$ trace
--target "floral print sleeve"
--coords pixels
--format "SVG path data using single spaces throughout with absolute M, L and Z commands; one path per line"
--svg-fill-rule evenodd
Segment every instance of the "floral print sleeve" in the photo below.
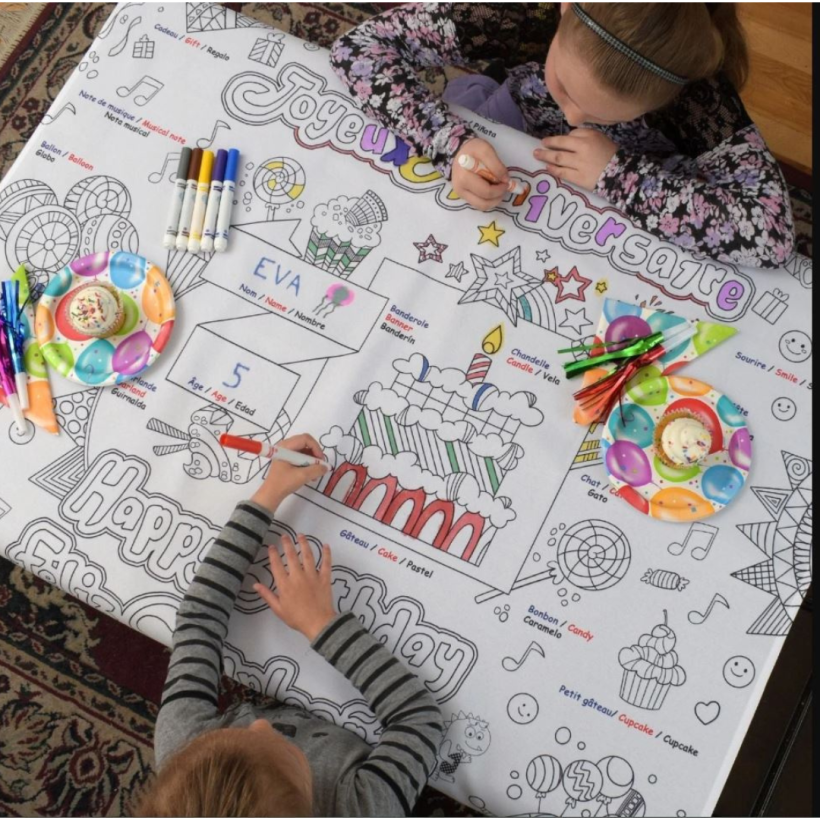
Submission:
M 781 172 L 756 127 L 750 124 L 707 152 L 692 159 L 679 155 L 658 157 L 619 149 L 598 180 L 595 191 L 625 213 L 636 224 L 651 233 L 686 248 L 726 262 L 762 268 L 781 268 L 794 250 L 794 230 L 790 202 Z
M 331 50 L 331 67 L 348 87 L 354 101 L 364 112 L 405 139 L 414 154 L 426 156 L 439 171 L 449 178 L 452 162 L 462 144 L 475 134 L 467 124 L 429 91 L 416 73 L 421 68 L 466 64 L 460 51 L 449 3 L 431 3 L 402 6 L 365 22 L 337 40 Z

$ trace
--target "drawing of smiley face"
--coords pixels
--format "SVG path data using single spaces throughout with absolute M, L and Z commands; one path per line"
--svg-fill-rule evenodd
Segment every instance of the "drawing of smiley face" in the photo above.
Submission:
M 784 397 L 776 398 L 772 405 L 772 411 L 773 415 L 777 420 L 784 421 L 789 421 L 795 417 L 797 410 L 795 403 L 790 398 Z
M 519 693 L 512 697 L 508 705 L 508 715 L 515 723 L 523 725 L 530 723 L 537 717 L 539 711 L 539 707 L 538 703 L 533 696 L 527 693 Z
M 812 350 L 812 345 L 811 338 L 804 332 L 796 330 L 786 332 L 781 338 L 779 344 L 779 349 L 784 358 L 791 362 L 798 363 L 806 361 L 811 356 Z
M 726 682 L 734 688 L 745 688 L 751 684 L 755 676 L 756 671 L 753 663 L 748 657 L 737 655 L 728 659 L 723 668 L 723 675 Z

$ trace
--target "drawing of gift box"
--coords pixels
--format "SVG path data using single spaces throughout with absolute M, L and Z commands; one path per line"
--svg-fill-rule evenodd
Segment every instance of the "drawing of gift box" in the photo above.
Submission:
M 282 35 L 269 34 L 264 38 L 257 39 L 249 54 L 249 59 L 259 62 L 270 67 L 275 66 L 282 52 L 284 44 Z
M 774 324 L 782 315 L 788 307 L 787 303 L 789 296 L 776 287 L 773 291 L 768 291 L 763 294 L 753 306 L 753 311 L 771 324 Z

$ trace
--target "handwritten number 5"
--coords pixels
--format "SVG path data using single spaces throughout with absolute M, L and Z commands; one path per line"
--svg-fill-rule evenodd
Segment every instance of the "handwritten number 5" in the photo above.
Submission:
M 235 366 L 233 373 L 236 379 L 235 383 L 232 384 L 227 382 L 222 383 L 224 387 L 231 388 L 236 388 L 241 384 L 242 374 L 238 371 L 242 370 L 249 371 L 250 368 L 238 362 Z

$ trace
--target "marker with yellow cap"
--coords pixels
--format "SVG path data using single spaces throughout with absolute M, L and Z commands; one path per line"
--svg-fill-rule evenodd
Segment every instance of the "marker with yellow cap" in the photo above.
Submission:
M 205 150 L 203 152 L 198 181 L 196 197 L 187 246 L 188 252 L 197 253 L 200 249 L 211 179 L 214 157 L 213 151 Z

